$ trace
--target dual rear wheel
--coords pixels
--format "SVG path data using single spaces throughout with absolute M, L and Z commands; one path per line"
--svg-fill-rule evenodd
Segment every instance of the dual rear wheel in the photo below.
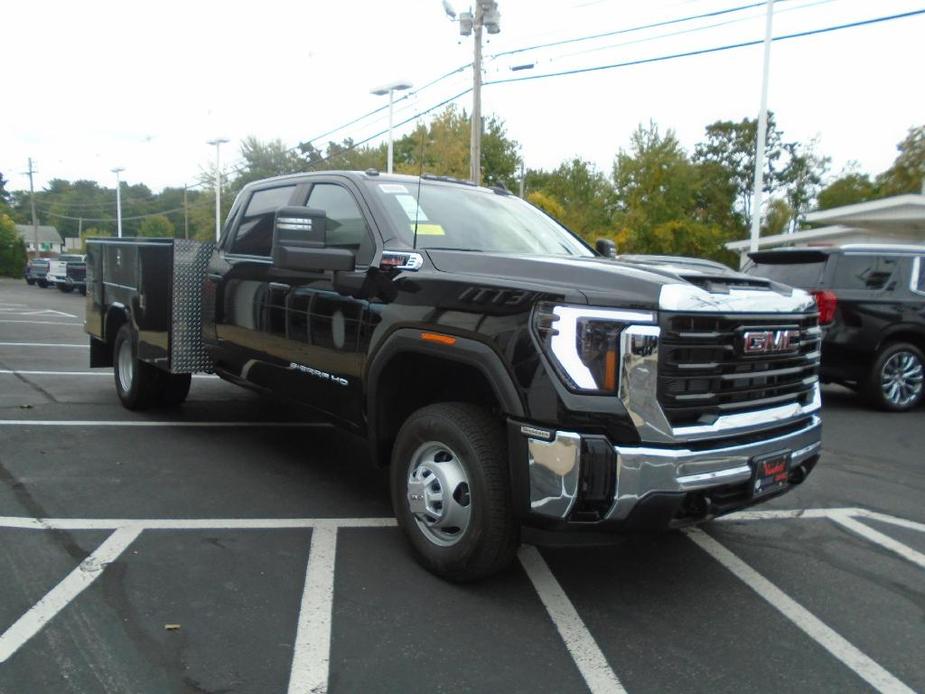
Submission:
M 191 374 L 171 374 L 138 359 L 137 352 L 137 335 L 129 324 L 124 324 L 118 331 L 114 345 L 113 360 L 116 391 L 124 407 L 130 410 L 143 410 L 158 406 L 169 407 L 181 404 L 187 397 L 191 383 Z

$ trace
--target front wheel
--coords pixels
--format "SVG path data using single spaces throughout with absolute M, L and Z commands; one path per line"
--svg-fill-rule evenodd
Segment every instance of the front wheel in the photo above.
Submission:
M 27 284 L 27 285 L 31 286 L 35 285 L 36 281 L 35 280 L 30 278 L 26 278 L 25 280 Z
M 50 285 L 49 284 L 46 280 L 37 280 L 37 285 L 41 288 L 46 288 Z
M 142 410 L 147 409 L 158 402 L 162 395 L 163 389 L 162 373 L 155 367 L 137 359 L 137 340 L 135 332 L 129 324 L 124 324 L 119 330 L 115 340 L 113 358 L 116 391 L 124 407 L 130 410 Z
M 408 538 L 419 562 L 433 573 L 453 581 L 471 581 L 486 577 L 506 567 L 513 559 L 519 540 L 519 526 L 513 517 L 504 432 L 500 423 L 481 408 L 467 403 L 441 403 L 422 408 L 411 415 L 399 431 L 391 461 L 391 487 L 393 507 L 398 521 Z
M 61 284 L 57 284 L 58 288 L 61 292 L 66 293 L 70 293 L 73 291 L 74 287 L 69 285 Z
M 923 374 L 925 374 L 925 358 L 919 348 L 909 343 L 894 343 L 881 350 L 875 359 L 864 387 L 867 397 L 874 406 L 880 409 L 897 412 L 911 410 L 921 403 L 925 394 L 923 387 Z

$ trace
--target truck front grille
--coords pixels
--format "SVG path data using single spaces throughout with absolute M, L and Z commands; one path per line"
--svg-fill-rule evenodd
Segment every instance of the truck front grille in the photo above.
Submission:
M 661 318 L 661 337 L 659 346 L 658 401 L 672 426 L 712 423 L 717 416 L 772 407 L 795 402 L 808 403 L 818 382 L 821 336 L 816 314 L 780 315 L 664 313 Z M 745 333 L 766 333 L 779 336 L 780 331 L 792 331 L 789 349 L 749 354 L 745 347 Z

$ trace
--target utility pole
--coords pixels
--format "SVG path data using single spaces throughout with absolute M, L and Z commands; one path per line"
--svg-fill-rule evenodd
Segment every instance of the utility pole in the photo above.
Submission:
M 34 195 L 34 191 L 33 174 L 38 173 L 33 167 L 33 161 L 30 156 L 28 159 L 28 171 L 26 172 L 29 177 L 30 189 L 30 198 L 33 232 L 33 237 L 35 252 L 35 257 L 39 257 L 38 226 Z
M 219 137 L 207 142 L 207 144 L 215 146 L 216 154 L 216 163 L 215 194 L 216 198 L 215 203 L 215 236 L 216 242 L 219 240 L 221 231 L 220 206 L 221 186 L 220 145 L 229 142 L 228 138 Z
M 481 93 L 482 79 L 481 70 L 482 48 L 482 31 L 483 27 L 490 35 L 500 33 L 500 16 L 496 0 L 476 0 L 475 12 L 467 11 L 459 14 L 460 34 L 464 36 L 474 35 L 473 72 L 473 101 L 470 140 L 470 179 L 477 185 L 481 185 L 481 170 L 480 172 L 482 123 L 481 112 Z M 443 7 L 452 20 L 456 13 L 446 1 Z
M 116 174 L 117 183 L 116 190 L 117 223 L 117 237 L 122 239 L 122 219 L 121 196 L 121 184 L 120 173 L 125 170 L 124 167 L 116 167 L 110 170 Z
M 477 0 L 475 12 L 474 33 L 473 82 L 473 101 L 470 131 L 470 178 L 476 185 L 480 185 L 481 181 L 480 163 L 481 159 L 481 79 L 482 25 L 483 13 L 482 4 Z
M 763 174 L 768 120 L 767 107 L 770 53 L 772 40 L 772 25 L 774 0 L 767 0 L 766 29 L 764 45 L 763 73 L 761 103 L 757 131 L 756 167 L 754 177 L 752 220 L 750 240 L 750 252 L 757 251 L 760 232 L 761 209 L 763 196 Z
M 188 200 L 188 187 L 185 183 L 184 188 L 183 200 L 184 220 L 184 238 L 187 239 L 189 238 Z
M 407 81 L 397 81 L 392 83 L 375 88 L 371 90 L 371 94 L 379 96 L 388 94 L 389 98 L 389 126 L 388 130 L 389 134 L 388 140 L 387 161 L 387 174 L 393 174 L 393 118 L 394 92 L 408 89 L 413 86 L 411 82 Z

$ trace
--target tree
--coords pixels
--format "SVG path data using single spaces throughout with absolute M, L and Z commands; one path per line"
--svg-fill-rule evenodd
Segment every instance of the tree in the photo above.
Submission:
M 767 215 L 766 213 L 765 221 L 760 230 L 761 236 L 781 234 L 789 230 L 795 215 L 794 210 L 786 199 L 778 198 L 769 201 Z
M 795 143 L 784 144 L 789 160 L 780 177 L 784 190 L 784 198 L 791 211 L 791 216 L 787 227 L 795 231 L 823 186 L 822 181 L 828 169 L 831 159 L 820 155 L 816 152 L 817 142 L 814 140 L 805 146 Z M 779 205 L 778 212 L 782 209 Z
M 613 187 L 604 174 L 589 162 L 576 157 L 550 172 L 533 170 L 527 171 L 526 186 L 532 196 L 535 192 L 542 194 L 545 205 L 540 205 L 567 227 L 587 240 L 592 241 L 599 237 L 611 237 L 616 230 L 614 219 L 616 204 Z M 562 210 L 557 214 L 551 210 Z
M 0 172 L 0 210 L 8 206 L 10 202 L 11 198 L 10 193 L 6 189 L 7 182 L 4 178 L 2 172 Z
M 883 196 L 896 195 L 906 193 L 918 193 L 925 190 L 925 125 L 910 128 L 906 137 L 896 146 L 899 153 L 891 167 L 877 178 L 878 186 Z
M 515 190 L 518 184 L 519 174 L 518 170 L 521 162 L 519 143 L 507 137 L 504 122 L 495 116 L 490 116 L 486 123 L 486 127 L 481 139 L 481 169 L 482 179 L 485 185 L 493 185 L 500 184 L 511 190 Z
M 706 140 L 696 145 L 694 160 L 701 163 L 712 162 L 725 169 L 736 190 L 737 211 L 746 219 L 751 218 L 751 209 L 757 146 L 757 119 L 746 118 L 738 122 L 728 121 L 716 121 L 706 127 Z M 782 141 L 782 133 L 777 127 L 773 113 L 769 111 L 765 152 L 764 191 L 772 194 L 782 185 L 781 172 L 786 161 L 786 154 Z
M 873 182 L 867 173 L 844 171 L 841 176 L 830 183 L 817 194 L 817 209 L 824 210 L 868 201 L 877 198 L 879 194 L 878 186 Z
M 162 238 L 175 236 L 175 229 L 173 224 L 163 215 L 154 215 L 156 216 L 147 217 L 142 220 L 139 226 L 138 233 L 138 237 L 153 237 Z
M 233 193 L 237 192 L 245 185 L 250 182 L 275 176 L 303 172 L 309 170 L 308 162 L 287 146 L 279 139 L 263 142 L 259 140 L 254 136 L 248 136 L 243 139 L 240 147 L 241 155 L 244 160 L 244 168 L 234 180 L 231 187 Z
M 8 214 L 0 211 L 0 276 L 21 277 L 27 261 L 26 247 L 16 230 L 15 223 Z
M 83 230 L 80 234 L 80 245 L 81 253 L 86 253 L 87 249 L 87 241 L 96 238 L 108 238 L 113 236 L 112 232 L 104 231 L 95 227 L 91 227 Z

